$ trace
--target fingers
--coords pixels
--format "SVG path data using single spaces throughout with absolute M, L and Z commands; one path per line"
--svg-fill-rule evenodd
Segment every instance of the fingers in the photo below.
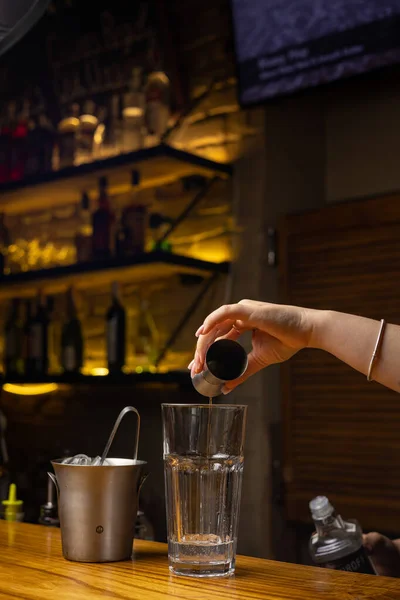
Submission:
M 225 395 L 229 393 L 244 382 L 250 377 L 261 370 L 268 365 L 267 364 L 256 359 L 254 352 L 250 352 L 248 356 L 248 365 L 246 370 L 244 374 L 239 378 L 235 380 L 227 382 L 223 388 L 223 392 Z
M 197 338 L 201 335 L 206 335 L 216 328 L 222 323 L 229 321 L 232 323 L 238 320 L 242 321 L 250 328 L 254 326 L 250 321 L 252 313 L 252 301 L 241 301 L 241 303 L 222 306 L 211 313 L 205 320 L 202 326 L 197 330 L 196 334 Z

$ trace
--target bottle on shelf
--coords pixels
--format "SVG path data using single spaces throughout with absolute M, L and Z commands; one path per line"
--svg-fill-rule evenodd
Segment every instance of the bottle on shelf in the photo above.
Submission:
M 48 371 L 48 330 L 49 322 L 48 313 L 46 305 L 46 300 L 43 294 L 39 292 L 37 299 L 36 315 L 31 319 L 30 330 L 29 356 L 30 360 L 31 372 L 34 376 L 46 375 Z
M 90 261 L 92 256 L 92 233 L 93 235 L 92 216 L 90 210 L 90 199 L 87 193 L 85 191 L 82 195 L 79 215 L 80 223 L 78 230 L 75 237 L 75 243 L 77 259 L 78 263 Z
M 55 132 L 52 123 L 45 112 L 41 112 L 38 117 L 37 124 L 35 131 L 34 147 L 36 151 L 38 159 L 37 162 L 37 173 L 41 174 L 49 172 L 52 170 L 52 161 L 55 143 Z
M 77 312 L 73 289 L 69 288 L 67 295 L 67 313 L 66 320 L 62 328 L 61 343 L 61 364 L 65 373 L 79 373 L 83 365 L 83 340 L 81 324 Z
M 128 92 L 123 96 L 123 151 L 128 152 L 137 150 L 143 147 L 144 141 L 144 123 L 145 101 L 145 96 L 142 83 L 142 69 L 136 66 L 132 71 L 131 81 Z
M 79 106 L 73 103 L 59 123 L 57 128 L 58 130 L 58 167 L 60 169 L 74 165 L 77 151 L 77 143 L 80 124 L 79 118 Z
M 20 300 L 14 298 L 11 303 L 10 313 L 5 324 L 4 335 L 4 370 L 7 375 L 16 376 L 22 376 L 24 371 L 23 354 L 23 330 L 20 311 L 21 305 Z
M 15 101 L 10 101 L 7 106 L 6 113 L 3 122 L 1 133 L 2 146 L 4 149 L 4 165 L 0 165 L 1 170 L 0 174 L 4 181 L 11 181 L 11 173 L 14 151 L 14 142 L 13 133 L 16 127 L 17 122 L 16 111 L 17 110 Z
M 93 161 L 94 143 L 94 135 L 99 124 L 99 120 L 95 114 L 96 110 L 96 104 L 91 100 L 87 100 L 84 104 L 82 113 L 79 117 L 78 149 L 77 153 L 76 162 L 78 164 Z
M 8 249 L 10 245 L 10 235 L 8 227 L 6 226 L 4 213 L 0 213 L 0 275 L 5 274 L 7 266 L 8 268 L 7 261 Z
M 118 154 L 123 151 L 122 144 L 122 126 L 120 106 L 120 96 L 117 94 L 113 94 L 109 101 L 108 112 L 107 110 L 108 116 L 106 124 L 103 147 L 105 156 L 112 156 Z
M 108 191 L 108 182 L 106 177 L 101 177 L 99 181 L 99 186 L 98 207 L 92 216 L 92 225 L 93 229 L 92 244 L 92 258 L 98 260 L 110 258 L 113 240 L 114 216 L 110 206 Z
M 108 115 L 107 108 L 104 106 L 99 106 L 97 111 L 97 115 L 98 123 L 94 133 L 93 140 L 93 160 L 98 160 L 107 157 L 107 152 L 105 152 L 106 129 L 107 125 Z
M 11 160 L 10 179 L 15 181 L 20 180 L 24 177 L 24 172 L 26 157 L 26 148 L 28 132 L 29 111 L 30 105 L 28 101 L 23 101 L 21 109 L 16 120 L 15 125 L 12 129 L 12 140 L 10 152 L 11 152 Z
M 137 170 L 133 170 L 131 177 L 132 191 L 131 200 L 128 206 L 125 207 L 122 214 L 122 222 L 125 229 L 125 233 L 126 237 L 125 242 L 125 254 L 136 254 L 144 252 L 145 246 L 147 211 L 146 206 L 139 202 L 137 197 L 140 183 L 140 174 Z
M 170 116 L 170 81 L 166 74 L 160 70 L 155 70 L 148 75 L 145 90 L 145 100 L 146 104 L 145 111 L 145 123 L 149 136 L 149 145 L 160 143 L 163 136 L 167 130 Z
M 130 230 L 126 224 L 125 214 L 123 210 L 119 210 L 117 215 L 115 233 L 115 256 L 121 258 L 132 254 L 132 241 L 130 233 Z
M 106 330 L 107 352 L 107 357 L 109 373 L 120 373 L 125 364 L 126 356 L 126 313 L 119 297 L 119 286 L 117 282 L 113 282 L 112 287 L 112 303 L 106 314 Z
M 153 365 L 158 355 L 159 347 L 159 334 L 153 317 L 150 311 L 148 301 L 144 298 L 140 298 L 140 303 L 138 320 L 137 333 L 134 346 L 135 348 L 135 352 L 141 359 L 144 364 Z
M 337 514 L 327 497 L 319 496 L 310 501 L 310 509 L 316 530 L 310 538 L 309 548 L 311 556 L 316 565 L 321 567 L 339 570 L 372 574 L 377 574 L 363 546 L 362 530 L 357 521 L 353 520 L 344 521 L 341 516 Z

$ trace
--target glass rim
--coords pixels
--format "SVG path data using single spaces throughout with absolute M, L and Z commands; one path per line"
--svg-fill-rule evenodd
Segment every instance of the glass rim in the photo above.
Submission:
M 238 404 L 218 404 L 202 403 L 204 404 L 196 403 L 185 404 L 183 403 L 161 403 L 161 407 L 166 407 L 189 408 L 207 408 L 205 409 L 214 408 L 222 408 L 229 409 L 240 408 L 244 409 L 248 407 L 248 405 Z

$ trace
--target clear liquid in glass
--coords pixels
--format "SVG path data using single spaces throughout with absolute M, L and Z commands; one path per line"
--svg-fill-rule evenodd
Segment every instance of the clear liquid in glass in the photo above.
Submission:
M 170 454 L 164 457 L 169 540 L 169 550 L 170 568 L 175 574 L 199 577 L 224 576 L 234 573 L 243 464 L 243 456 L 232 456 L 221 454 L 215 454 L 211 456 L 197 456 Z

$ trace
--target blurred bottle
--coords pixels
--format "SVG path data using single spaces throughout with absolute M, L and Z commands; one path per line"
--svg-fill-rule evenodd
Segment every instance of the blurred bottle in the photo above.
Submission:
M 10 244 L 10 235 L 8 227 L 6 226 L 4 213 L 0 213 L 0 275 L 4 275 L 8 266 L 7 261 L 8 251 Z
M 111 249 L 114 241 L 113 238 L 114 216 L 111 210 L 108 193 L 108 182 L 106 177 L 101 177 L 99 181 L 99 186 L 98 207 L 92 216 L 93 235 L 92 238 L 92 257 L 95 259 L 105 259 L 111 257 Z
M 120 97 L 117 93 L 111 96 L 107 113 L 107 117 L 104 140 L 103 146 L 104 148 L 104 153 L 109 156 L 117 154 L 123 151 L 122 144 L 122 124 L 120 106 Z
M 149 365 L 153 365 L 159 353 L 159 333 L 152 315 L 149 308 L 149 304 L 147 300 L 141 297 L 139 311 L 137 333 L 134 345 L 135 353 L 140 356 L 143 362 Z
M 341 516 L 337 514 L 327 498 L 322 495 L 313 499 L 310 503 L 311 514 L 317 531 L 312 534 L 309 545 L 310 554 L 317 566 L 339 570 L 372 574 L 376 574 L 363 546 L 362 531 L 358 522 L 354 520 L 344 521 Z
M 113 281 L 112 288 L 112 303 L 106 315 L 106 329 L 107 351 L 108 368 L 110 373 L 117 373 L 121 371 L 125 364 L 126 356 L 126 315 L 125 310 L 121 303 L 119 296 L 119 284 Z
M 71 287 L 67 293 L 67 313 L 66 320 L 62 328 L 61 345 L 61 364 L 65 373 L 79 373 L 83 365 L 83 339 L 81 325 L 77 312 L 73 290 Z
M 58 150 L 58 168 L 63 168 L 73 166 L 76 158 L 78 138 L 80 123 L 79 118 L 79 107 L 77 104 L 73 104 L 66 112 L 66 113 L 59 123 L 57 128 L 58 130 L 57 142 Z
M 24 171 L 26 159 L 26 148 L 28 132 L 29 110 L 30 105 L 28 101 L 23 101 L 21 109 L 16 120 L 15 125 L 12 129 L 11 156 L 11 165 L 10 176 L 11 180 L 21 180 L 24 176 Z
M 145 99 L 146 103 L 145 114 L 145 124 L 150 137 L 150 145 L 160 142 L 162 137 L 167 130 L 170 116 L 170 80 L 164 72 L 155 70 L 148 75 L 145 90 Z
M 14 151 L 14 139 L 13 134 L 17 124 L 17 118 L 16 113 L 17 109 L 15 101 L 10 101 L 7 106 L 6 115 L 3 122 L 2 133 L 2 143 L 5 150 L 5 160 L 3 172 L 4 181 L 11 181 L 11 173 Z
M 29 363 L 31 368 L 31 372 L 33 376 L 47 375 L 48 369 L 48 330 L 49 320 L 45 297 L 39 292 L 36 303 L 36 313 L 30 323 Z
M 78 230 L 75 237 L 75 243 L 77 259 L 77 263 L 90 261 L 92 256 L 92 233 L 93 235 L 92 216 L 90 210 L 90 200 L 88 195 L 85 191 L 82 195 L 80 209 L 79 218 L 80 222 Z
M 39 114 L 36 128 L 34 130 L 34 139 L 32 144 L 35 149 L 37 157 L 37 173 L 41 174 L 49 172 L 52 170 L 52 160 L 56 137 L 54 129 L 52 124 L 46 113 L 43 112 Z
M 6 374 L 10 376 L 22 376 L 24 371 L 23 354 L 23 329 L 21 317 L 21 304 L 19 299 L 13 299 L 11 303 L 10 312 L 7 320 L 5 324 L 4 335 L 4 370 Z
M 122 215 L 122 220 L 125 231 L 126 238 L 125 249 L 125 254 L 136 254 L 144 252 L 145 246 L 147 211 L 146 207 L 138 201 L 138 194 L 140 182 L 140 174 L 137 170 L 133 170 L 131 178 L 132 187 L 131 199 L 129 205 L 124 208 Z
M 95 104 L 92 100 L 88 100 L 84 103 L 83 112 L 79 117 L 78 149 L 76 163 L 80 164 L 84 162 L 89 162 L 93 160 L 94 144 L 94 138 L 96 130 L 99 124 L 98 118 L 95 115 L 96 108 Z
M 129 90 L 124 96 L 123 101 L 123 148 L 124 152 L 128 152 L 137 150 L 143 147 L 144 139 L 144 122 L 145 96 L 143 91 L 142 76 L 142 69 L 136 66 L 132 71 L 132 75 Z
M 108 114 L 106 106 L 100 106 L 97 111 L 98 124 L 95 130 L 93 140 L 93 160 L 99 160 L 103 158 L 107 157 L 107 152 L 105 152 L 106 129 L 107 128 Z

